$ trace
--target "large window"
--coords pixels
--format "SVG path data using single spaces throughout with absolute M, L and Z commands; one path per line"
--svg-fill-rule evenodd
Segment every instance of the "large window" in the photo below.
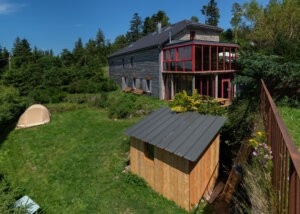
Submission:
M 169 72 L 188 72 L 192 71 L 199 72 L 204 71 L 208 72 L 213 71 L 229 71 L 236 70 L 237 46 L 232 45 L 228 44 L 204 43 L 198 43 L 194 44 L 190 44 L 185 46 L 171 47 L 163 50 L 163 67 L 164 71 Z
M 192 46 L 181 46 L 183 47 L 172 48 L 164 50 L 164 70 L 167 71 L 179 71 L 177 72 L 186 71 L 192 71 Z

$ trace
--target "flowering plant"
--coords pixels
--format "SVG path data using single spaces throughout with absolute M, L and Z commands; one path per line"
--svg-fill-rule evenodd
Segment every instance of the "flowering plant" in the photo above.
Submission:
M 266 136 L 263 132 L 257 131 L 259 132 L 256 132 L 253 138 L 249 139 L 249 143 L 253 146 L 252 157 L 253 162 L 260 165 L 266 172 L 270 172 L 272 167 L 272 157 L 273 159 L 271 148 L 267 143 Z

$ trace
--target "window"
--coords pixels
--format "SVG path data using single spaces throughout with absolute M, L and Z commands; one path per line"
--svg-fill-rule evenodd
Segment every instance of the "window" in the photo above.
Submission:
M 144 150 L 145 157 L 147 157 L 149 159 L 154 160 L 154 146 L 148 143 L 143 144 L 145 145 Z
M 127 87 L 127 78 L 126 77 L 122 77 L 122 89 L 128 88 Z
M 133 66 L 133 57 L 130 58 L 130 64 L 132 68 Z
M 133 78 L 132 84 L 132 88 L 135 89 L 136 87 L 136 78 Z
M 151 81 L 152 80 L 148 79 L 146 81 L 146 92 L 150 92 L 151 94 L 151 85 L 152 87 Z
M 192 71 L 192 46 L 183 46 L 176 48 L 172 48 L 164 50 L 164 60 L 163 65 L 164 71 L 188 71 Z

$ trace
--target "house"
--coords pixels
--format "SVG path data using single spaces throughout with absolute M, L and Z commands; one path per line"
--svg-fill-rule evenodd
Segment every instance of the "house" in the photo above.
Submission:
M 161 25 L 158 25 L 157 31 L 153 32 L 124 48 L 117 51 L 109 56 L 108 60 L 109 64 L 109 76 L 118 83 L 123 90 L 127 88 L 136 89 L 140 89 L 145 92 L 161 99 L 169 100 L 173 98 L 176 93 L 185 90 L 190 95 L 195 88 L 201 95 L 208 95 L 217 98 L 225 98 L 231 100 L 235 93 L 235 88 L 232 82 L 236 69 L 236 62 L 238 45 L 219 42 L 219 35 L 223 30 L 220 28 L 186 20 L 184 20 L 173 25 L 161 28 Z
M 131 172 L 144 178 L 153 189 L 167 198 L 174 201 L 183 208 L 189 211 L 197 204 L 204 194 L 210 195 L 215 185 L 218 175 L 220 138 L 219 131 L 225 121 L 224 117 L 208 115 L 202 115 L 196 112 L 175 113 L 168 108 L 164 107 L 151 114 L 124 132 L 131 137 L 130 154 L 130 162 Z

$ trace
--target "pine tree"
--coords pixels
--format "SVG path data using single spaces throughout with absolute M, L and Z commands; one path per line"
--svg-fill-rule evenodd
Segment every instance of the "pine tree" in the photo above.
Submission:
M 141 39 L 142 33 L 142 19 L 137 12 L 133 16 L 132 20 L 130 22 L 130 31 L 128 33 L 129 40 L 130 42 L 134 42 L 138 40 L 140 37 Z
M 217 4 L 214 0 L 210 0 L 208 4 L 203 6 L 201 10 L 202 13 L 205 17 L 205 23 L 209 25 L 216 26 L 218 25 L 220 16 L 218 6 L 217 8 Z

